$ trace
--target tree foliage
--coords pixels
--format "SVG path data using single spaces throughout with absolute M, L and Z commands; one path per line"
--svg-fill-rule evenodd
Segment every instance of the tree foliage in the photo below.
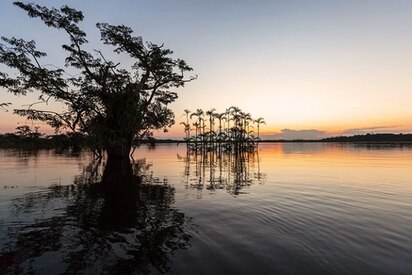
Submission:
M 86 33 L 77 26 L 84 18 L 83 13 L 67 6 L 57 9 L 19 2 L 13 2 L 17 6 L 26 11 L 30 17 L 38 18 L 48 26 L 65 32 L 69 38 L 69 42 L 61 46 L 66 53 L 65 66 L 78 72 L 70 74 L 63 69 L 43 65 L 41 60 L 47 53 L 37 50 L 35 40 L 27 41 L 22 39 L 2 37 L 0 45 L 0 62 L 17 71 L 17 76 L 11 76 L 4 72 L 0 72 L 0 86 L 15 94 L 24 94 L 34 91 L 40 91 L 40 102 L 47 102 L 51 99 L 62 102 L 68 107 L 62 112 L 47 111 L 36 109 L 31 104 L 28 108 L 13 110 L 17 114 L 32 119 L 46 122 L 58 131 L 64 129 L 74 132 L 80 132 L 95 138 L 97 146 L 116 151 L 129 149 L 133 138 L 142 138 L 152 135 L 153 130 L 162 129 L 167 130 L 174 122 L 174 114 L 167 106 L 178 98 L 175 90 L 196 77 L 185 78 L 184 73 L 193 70 L 183 60 L 171 58 L 172 51 L 159 45 L 144 41 L 140 36 L 134 36 L 132 28 L 122 25 L 117 26 L 104 23 L 96 23 L 103 44 L 112 46 L 117 54 L 127 54 L 134 62 L 129 69 L 121 68 L 120 64 L 106 58 L 101 50 L 87 51 L 84 46 L 88 43 Z
M 34 132 L 29 125 L 23 125 L 16 127 L 17 132 L 16 130 L 15 134 L 19 137 L 24 138 L 38 138 L 43 135 L 38 131 L 39 129 L 39 127 L 34 127 Z

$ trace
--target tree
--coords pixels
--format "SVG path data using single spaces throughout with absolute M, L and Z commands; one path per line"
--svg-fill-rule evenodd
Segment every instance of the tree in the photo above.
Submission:
M 29 137 L 32 132 L 31 128 L 29 127 L 31 126 L 26 125 L 23 125 L 16 127 L 17 132 L 16 130 L 15 134 L 18 136 L 24 138 Z
M 219 122 L 219 131 L 218 136 L 221 141 L 222 135 L 222 120 L 225 120 L 226 119 L 225 116 L 227 114 L 223 113 L 216 113 L 215 116 L 215 118 L 217 118 Z
M 257 138 L 260 139 L 260 124 L 266 124 L 266 121 L 265 123 L 264 118 L 260 117 L 257 119 L 253 121 L 257 124 Z
M 189 141 L 190 137 L 190 133 L 191 129 L 189 122 L 189 118 L 190 110 L 186 109 L 183 111 L 186 112 L 182 115 L 186 116 L 186 123 L 184 122 L 179 123 L 182 124 L 185 126 L 186 141 Z
M 16 131 L 17 130 L 14 134 L 21 138 L 28 138 L 37 139 L 44 135 L 39 132 L 39 126 L 35 126 L 33 131 L 29 125 L 23 125 L 16 127 Z
M 40 91 L 40 102 L 47 102 L 51 99 L 64 103 L 67 109 L 61 112 L 34 109 L 32 104 L 26 109 L 16 109 L 15 113 L 33 120 L 45 121 L 57 130 L 63 129 L 84 134 L 93 138 L 95 149 L 106 149 L 109 158 L 128 158 L 133 140 L 151 136 L 154 130 L 161 129 L 167 130 L 174 122 L 174 114 L 167 106 L 178 98 L 174 90 L 197 77 L 184 78 L 184 73 L 193 70 L 183 60 L 171 58 L 172 51 L 163 47 L 149 42 L 144 43 L 142 37 L 134 36 L 132 28 L 122 25 L 117 26 L 104 23 L 96 23 L 103 44 L 113 46 L 116 53 L 128 55 L 134 62 L 130 69 L 121 68 L 119 63 L 109 60 L 98 50 L 91 52 L 85 50 L 84 46 L 88 43 L 86 33 L 79 28 L 78 23 L 84 19 L 83 13 L 67 6 L 57 9 L 19 2 L 13 3 L 26 11 L 30 17 L 39 18 L 48 26 L 64 31 L 71 41 L 61 47 L 66 51 L 65 66 L 78 72 L 73 76 L 61 68 L 51 68 L 42 64 L 40 59 L 47 54 L 37 50 L 35 41 L 26 41 L 22 39 L 2 37 L 3 42 L 0 46 L 0 62 L 12 69 L 17 69 L 18 75 L 14 77 L 0 71 L 0 86 L 15 94 L 25 94 L 31 91 Z
M 203 142 L 204 140 L 205 127 L 204 120 L 204 111 L 201 109 L 197 109 L 195 113 L 194 111 L 190 116 L 190 119 L 194 116 L 198 117 L 197 118 L 197 125 L 193 125 L 197 128 L 195 129 L 199 128 L 199 136 L 201 136 Z M 198 132 L 196 129 L 196 141 L 198 137 L 197 131 Z M 202 130 L 203 128 L 203 132 L 202 134 Z M 203 121 L 203 125 L 202 123 Z
M 214 108 L 211 109 L 207 111 L 206 110 L 206 115 L 209 116 L 209 140 L 211 143 L 212 139 L 212 134 L 214 131 L 213 126 L 214 128 L 214 120 L 215 116 L 216 112 L 215 114 L 216 109 Z

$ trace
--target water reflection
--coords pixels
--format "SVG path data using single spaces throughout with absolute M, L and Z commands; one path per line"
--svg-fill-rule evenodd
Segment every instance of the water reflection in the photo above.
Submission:
M 13 209 L 16 220 L 10 221 L 8 229 L 9 241 L 2 250 L 0 256 L 0 272 L 21 273 L 99 273 L 106 272 L 129 273 L 133 272 L 146 273 L 153 271 L 166 272 L 171 269 L 171 256 L 175 250 L 188 247 L 194 225 L 184 214 L 173 206 L 175 189 L 165 181 L 155 177 L 150 171 L 150 167 L 143 160 L 131 164 L 127 161 L 110 161 L 105 165 L 98 163 L 91 163 L 85 167 L 83 173 L 75 177 L 74 184 L 67 186 L 56 185 L 45 190 L 29 194 L 13 201 Z
M 342 152 L 343 151 L 349 151 L 370 150 L 368 151 L 387 150 L 398 151 L 403 149 L 408 150 L 412 149 L 412 143 L 395 143 L 391 142 L 383 143 L 374 143 L 360 142 L 356 143 L 332 142 L 327 143 L 313 142 L 288 142 L 286 143 L 275 143 L 280 147 L 283 154 L 293 154 L 297 153 L 302 154 L 308 153 L 321 154 L 326 154 L 332 151 Z
M 259 154 L 259 149 L 251 151 L 235 151 L 231 152 L 223 151 L 199 151 L 187 150 L 185 156 L 177 155 L 178 159 L 183 160 L 185 164 L 184 173 L 184 182 L 187 188 L 191 188 L 199 190 L 205 189 L 210 190 L 224 189 L 231 194 L 238 195 L 242 193 L 242 189 L 255 183 L 263 184 L 265 182 L 266 174 L 261 172 Z
M 146 162 L 106 164 L 90 163 L 87 151 L 79 158 L 63 155 L 55 155 L 53 151 L 41 151 L 35 156 L 27 156 L 28 166 L 20 165 L 20 157 L 26 157 L 23 153 L 10 154 L 0 149 L 0 274 L 9 266 L 10 273 L 76 273 L 134 273 L 219 274 L 410 274 L 412 269 L 412 215 L 412 147 L 389 145 L 371 147 L 359 144 L 329 143 L 260 143 L 258 152 L 226 155 L 217 152 L 187 153 L 184 144 L 158 144 L 155 148 L 143 146 L 136 151 L 135 159 L 145 158 Z M 46 188 L 52 182 L 72 186 Z M 188 213 L 197 221 L 195 225 L 182 213 Z M 164 176 L 171 181 L 163 181 Z

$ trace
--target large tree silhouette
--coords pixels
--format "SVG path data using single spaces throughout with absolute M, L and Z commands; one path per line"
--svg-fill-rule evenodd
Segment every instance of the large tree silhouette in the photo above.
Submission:
M 192 70 L 183 60 L 171 58 L 172 51 L 163 47 L 149 42 L 145 43 L 141 37 L 133 35 L 133 29 L 123 25 L 116 26 L 105 23 L 96 23 L 104 44 L 113 46 L 116 53 L 128 55 L 134 62 L 130 69 L 121 68 L 119 63 L 109 60 L 99 50 L 87 51 L 85 46 L 88 42 L 85 32 L 80 29 L 78 25 L 84 18 L 83 13 L 67 6 L 57 9 L 19 2 L 13 3 L 26 11 L 30 17 L 39 18 L 48 26 L 66 32 L 71 41 L 61 46 L 67 53 L 64 66 L 69 67 L 70 75 L 63 69 L 42 65 L 41 58 L 47 54 L 37 50 L 35 41 L 27 41 L 13 37 L 9 38 L 2 37 L 3 43 L 0 43 L 0 63 L 18 71 L 17 76 L 11 76 L 4 72 L 0 72 L 0 86 L 15 94 L 25 94 L 31 91 L 41 92 L 40 101 L 46 102 L 52 99 L 62 102 L 67 106 L 67 110 L 61 112 L 47 111 L 33 108 L 33 105 L 26 109 L 18 109 L 13 112 L 29 119 L 44 121 L 56 129 L 66 129 L 73 132 L 79 132 L 94 138 L 94 147 L 107 150 L 109 158 L 121 158 L 128 157 L 134 138 L 141 138 L 151 135 L 154 130 L 161 129 L 167 130 L 174 122 L 174 114 L 167 106 L 178 98 L 175 89 L 194 79 L 194 77 L 185 78 L 184 73 Z M 77 73 L 73 74 L 74 69 Z

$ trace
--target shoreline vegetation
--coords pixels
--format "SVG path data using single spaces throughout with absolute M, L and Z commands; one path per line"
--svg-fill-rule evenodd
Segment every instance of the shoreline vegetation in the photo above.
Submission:
M 76 134 L 42 135 L 24 136 L 14 133 L 7 133 L 5 134 L 0 134 L 0 148 L 7 149 L 7 148 L 30 149 L 42 149 L 65 148 L 76 148 L 78 149 L 87 148 L 88 141 L 89 137 Z M 348 136 L 340 136 L 321 139 L 306 140 L 304 139 L 284 140 L 280 139 L 264 139 L 253 142 L 257 143 L 289 143 L 293 142 L 306 143 L 320 142 L 333 143 L 371 143 L 376 144 L 383 143 L 412 144 L 412 134 L 395 134 L 387 133 L 385 134 L 371 134 Z M 164 139 L 148 138 L 150 139 L 141 140 L 137 145 L 146 144 L 153 145 L 165 143 L 184 144 L 194 143 L 194 141 L 189 141 L 182 139 Z

